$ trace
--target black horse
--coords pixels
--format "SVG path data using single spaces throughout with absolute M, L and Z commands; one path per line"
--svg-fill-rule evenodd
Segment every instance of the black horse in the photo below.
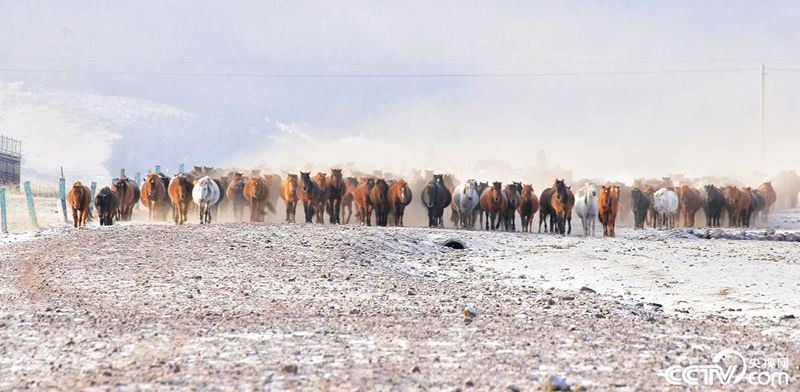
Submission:
M 631 193 L 632 203 L 631 208 L 634 214 L 634 229 L 644 229 L 644 225 L 647 214 L 650 207 L 650 202 L 649 197 L 642 192 L 639 188 L 632 188 Z
M 115 192 L 113 192 L 109 187 L 105 187 L 98 192 L 98 193 L 95 197 L 94 204 L 101 226 L 106 226 L 113 225 L 113 221 L 119 205 L 119 200 Z
M 709 184 L 704 186 L 705 193 L 703 196 L 702 207 L 706 216 L 707 226 L 712 227 L 720 227 L 720 222 L 726 202 L 725 196 L 722 190 L 714 185 Z
M 429 223 L 429 227 L 444 227 L 443 222 L 443 210 L 451 203 L 452 197 L 449 190 L 444 186 L 442 175 L 434 175 L 434 179 L 427 184 L 422 194 L 422 201 L 428 212 Z

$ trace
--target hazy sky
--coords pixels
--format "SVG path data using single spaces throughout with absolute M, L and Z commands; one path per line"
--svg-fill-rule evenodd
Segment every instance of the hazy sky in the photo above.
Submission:
M 181 157 L 132 154 L 130 159 L 212 165 L 260 162 L 278 166 L 288 160 L 310 160 L 331 145 L 335 155 L 318 159 L 337 161 L 348 158 L 379 164 L 381 159 L 428 166 L 422 159 L 432 148 L 441 167 L 468 168 L 480 159 L 504 159 L 518 166 L 533 165 L 536 153 L 545 148 L 552 163 L 574 169 L 577 176 L 629 177 L 669 173 L 752 172 L 758 164 L 758 121 L 759 63 L 767 64 L 768 168 L 798 167 L 797 151 L 800 146 L 800 73 L 776 69 L 800 69 L 800 3 L 793 1 L 602 1 L 594 2 L 376 1 L 71 1 L 0 1 L 0 81 L 22 81 L 45 88 L 132 98 L 171 106 L 195 116 L 191 124 L 177 127 L 155 126 L 168 143 L 180 143 Z M 545 74 L 525 77 L 244 77 L 239 74 L 447 74 L 503 74 L 508 73 Z M 88 74 L 18 72 L 11 69 L 96 72 Z M 95 73 L 112 71 L 192 75 L 139 75 Z M 125 143 L 132 129 L 123 129 L 115 143 Z M 714 72 L 640 73 L 685 70 Z M 306 146 L 314 154 L 295 151 Z

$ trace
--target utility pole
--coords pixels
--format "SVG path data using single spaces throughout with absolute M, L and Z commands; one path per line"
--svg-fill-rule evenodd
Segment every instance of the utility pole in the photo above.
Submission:
M 765 65 L 762 63 L 760 67 L 760 110 L 759 114 L 760 128 L 760 166 L 762 170 L 766 170 L 766 151 L 765 128 L 765 78 L 766 72 Z

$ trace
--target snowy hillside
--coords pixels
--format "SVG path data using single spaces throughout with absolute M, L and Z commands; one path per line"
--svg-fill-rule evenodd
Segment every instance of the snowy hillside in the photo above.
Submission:
M 147 145 L 146 140 L 169 141 L 169 130 L 185 128 L 194 122 L 194 116 L 176 108 L 150 101 L 80 92 L 64 91 L 40 88 L 23 83 L 11 83 L 0 81 L 0 134 L 23 140 L 23 177 L 43 179 L 52 179 L 58 176 L 59 166 L 63 166 L 69 179 L 94 180 L 104 180 L 116 173 L 116 168 L 139 161 L 155 160 L 163 150 L 149 151 L 138 147 Z M 123 147 L 132 145 L 138 145 L 134 150 Z

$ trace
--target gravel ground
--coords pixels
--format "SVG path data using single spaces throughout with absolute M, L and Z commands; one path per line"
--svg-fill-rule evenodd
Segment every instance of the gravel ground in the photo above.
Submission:
M 517 255 L 498 251 L 514 245 L 520 253 L 536 253 L 546 246 L 553 257 L 591 243 L 555 236 L 346 226 L 228 223 L 205 227 L 133 224 L 83 230 L 51 229 L 0 248 L 0 391 L 21 388 L 73 390 L 208 389 L 233 390 L 289 389 L 304 390 L 497 390 L 515 387 L 524 390 L 541 390 L 549 376 L 563 377 L 573 390 L 663 390 L 669 387 L 661 373 L 671 365 L 708 364 L 717 352 L 731 347 L 749 358 L 789 357 L 791 382 L 794 386 L 800 360 L 797 319 L 733 316 L 723 313 L 679 313 L 657 304 L 591 290 L 563 290 L 557 282 L 530 275 L 510 276 L 508 269 L 491 267 L 497 258 L 516 259 Z M 469 250 L 453 250 L 439 244 L 454 235 L 468 243 Z M 699 240 L 639 238 L 641 244 L 670 242 L 675 248 Z M 465 317 L 464 307 L 474 307 L 478 316 Z M 736 384 L 736 390 L 751 388 L 746 384 Z

